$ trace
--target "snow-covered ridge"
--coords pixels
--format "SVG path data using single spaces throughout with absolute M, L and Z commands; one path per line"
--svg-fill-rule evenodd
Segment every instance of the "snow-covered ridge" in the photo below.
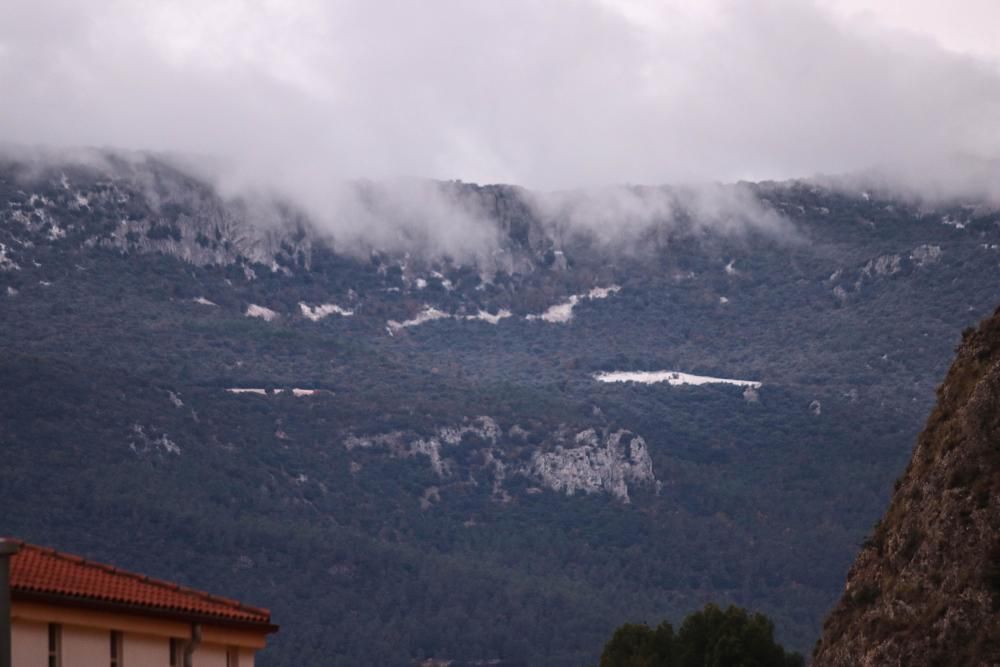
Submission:
M 354 316 L 354 311 L 343 308 L 335 304 L 322 304 L 315 306 L 310 306 L 303 302 L 299 302 L 299 306 L 303 316 L 315 322 L 334 314 L 342 316 Z
M 762 386 L 762 382 L 744 380 L 695 375 L 676 371 L 615 371 L 594 373 L 593 377 L 599 382 L 614 383 L 632 382 L 646 384 L 660 383 L 665 382 L 672 386 L 716 384 L 727 384 L 758 389 Z
M 572 295 L 564 302 L 551 306 L 544 312 L 538 315 L 527 315 L 526 320 L 539 320 L 551 323 L 566 323 L 572 320 L 574 307 L 582 300 L 604 299 L 621 290 L 621 286 L 615 285 L 607 287 L 596 287 L 581 295 Z
M 254 304 L 250 304 L 247 309 L 245 315 L 248 317 L 254 317 L 263 319 L 269 322 L 279 317 L 277 312 L 262 306 Z

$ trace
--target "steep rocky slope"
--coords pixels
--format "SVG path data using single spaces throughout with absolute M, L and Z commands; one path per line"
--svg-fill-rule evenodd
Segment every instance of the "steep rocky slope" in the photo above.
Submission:
M 917 443 L 910 465 L 897 485 L 889 510 L 876 527 L 849 574 L 843 597 L 825 624 L 823 636 L 816 649 L 813 667 L 875 665 L 1000 665 L 1000 417 L 1000 309 L 976 330 L 967 329 L 956 359 L 938 393 L 938 403 Z

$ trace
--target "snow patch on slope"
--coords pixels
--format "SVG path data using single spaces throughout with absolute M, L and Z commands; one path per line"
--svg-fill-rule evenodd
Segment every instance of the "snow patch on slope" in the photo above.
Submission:
M 501 320 L 511 317 L 512 313 L 506 309 L 501 309 L 496 314 L 492 314 L 487 311 L 479 310 L 477 314 L 473 315 L 466 315 L 460 319 L 473 320 L 483 321 L 496 326 Z
M 266 321 L 271 322 L 280 316 L 277 312 L 262 306 L 254 304 L 250 304 L 247 309 L 245 315 L 248 317 L 253 317 L 263 319 Z
M 276 395 L 287 391 L 296 397 L 305 397 L 319 394 L 323 390 L 300 388 L 280 389 L 272 389 L 270 392 Z M 226 392 L 239 395 L 244 394 L 266 396 L 268 395 L 268 390 L 264 388 L 229 387 L 225 389 Z
M 617 285 L 612 285 L 608 287 L 596 287 L 581 295 L 572 295 L 564 302 L 551 306 L 542 314 L 525 316 L 527 320 L 539 320 L 551 323 L 567 323 L 572 320 L 574 307 L 584 299 L 591 300 L 608 298 L 612 294 L 620 291 L 621 287 Z
M 334 314 L 347 317 L 354 315 L 354 311 L 343 308 L 335 304 L 322 304 L 315 306 L 310 306 L 303 302 L 299 302 L 300 309 L 303 316 L 315 322 Z
M 501 320 L 511 317 L 512 313 L 507 310 L 501 310 L 494 314 L 484 310 L 479 310 L 475 315 L 453 315 L 430 306 L 425 306 L 423 310 L 411 319 L 400 322 L 395 320 L 388 320 L 387 329 L 391 335 L 405 328 L 413 327 L 436 320 L 449 319 L 471 321 L 482 321 L 496 326 Z
M 391 332 L 398 331 L 405 328 L 417 326 L 424 323 L 440 319 L 446 319 L 451 317 L 451 315 L 443 311 L 437 309 L 431 306 L 425 306 L 424 309 L 411 319 L 405 320 L 401 322 L 394 320 L 388 321 L 387 325 Z
M 193 299 L 193 302 L 201 305 L 210 306 L 217 306 L 217 304 L 203 297 L 199 296 L 199 297 Z
M 594 373 L 593 377 L 598 381 L 606 383 L 620 383 L 631 382 L 645 384 L 652 384 L 665 382 L 672 386 L 716 384 L 727 384 L 758 389 L 763 385 L 758 381 L 754 381 L 703 376 L 675 371 L 614 371 Z

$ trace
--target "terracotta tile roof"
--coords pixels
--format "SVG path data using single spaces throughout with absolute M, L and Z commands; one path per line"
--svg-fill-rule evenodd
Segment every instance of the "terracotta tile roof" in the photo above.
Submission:
M 16 540 L 7 540 L 20 545 L 20 551 L 11 557 L 10 577 L 12 594 L 15 598 L 20 594 L 31 594 L 59 598 L 66 602 L 99 603 L 124 606 L 136 611 L 146 611 L 166 615 L 216 618 L 222 621 L 265 625 L 270 627 L 270 613 L 266 609 L 251 607 L 236 601 L 84 559 L 80 557 Z

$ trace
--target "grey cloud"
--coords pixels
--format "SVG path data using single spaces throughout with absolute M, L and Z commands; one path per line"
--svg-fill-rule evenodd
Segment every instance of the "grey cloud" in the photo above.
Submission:
M 636 245 L 648 241 L 646 233 L 655 227 L 668 232 L 682 224 L 695 231 L 708 228 L 739 235 L 752 230 L 767 232 L 787 238 L 796 235 L 789 221 L 761 202 L 745 184 L 723 185 L 715 182 L 677 187 L 615 186 L 529 194 L 529 202 L 538 217 L 551 227 L 557 240 L 582 233 L 605 244 L 617 245 L 624 250 L 637 250 Z
M 0 109 L 0 140 L 25 144 L 112 146 L 214 156 L 224 168 L 216 174 L 226 191 L 274 190 L 301 202 L 342 237 L 362 226 L 380 242 L 417 237 L 448 244 L 458 253 L 490 242 L 476 211 L 462 210 L 415 183 L 414 177 L 514 183 L 545 190 L 615 185 L 569 216 L 585 226 L 616 215 L 618 229 L 645 225 L 670 205 L 656 198 L 640 201 L 616 184 L 727 181 L 860 171 L 881 164 L 887 180 L 946 193 L 969 184 L 948 167 L 958 158 L 989 162 L 1000 154 L 1000 74 L 995 61 L 944 49 L 928 38 L 836 14 L 808 0 L 714 1 L 706 14 L 683 12 L 684 2 L 650 3 L 657 20 L 641 20 L 624 0 L 466 2 L 458 0 L 369 2 L 361 0 L 199 3 L 72 2 L 12 0 L 0 25 L 0 84 L 7 93 Z M 385 206 L 408 222 L 376 228 L 356 196 L 358 178 L 396 184 Z

